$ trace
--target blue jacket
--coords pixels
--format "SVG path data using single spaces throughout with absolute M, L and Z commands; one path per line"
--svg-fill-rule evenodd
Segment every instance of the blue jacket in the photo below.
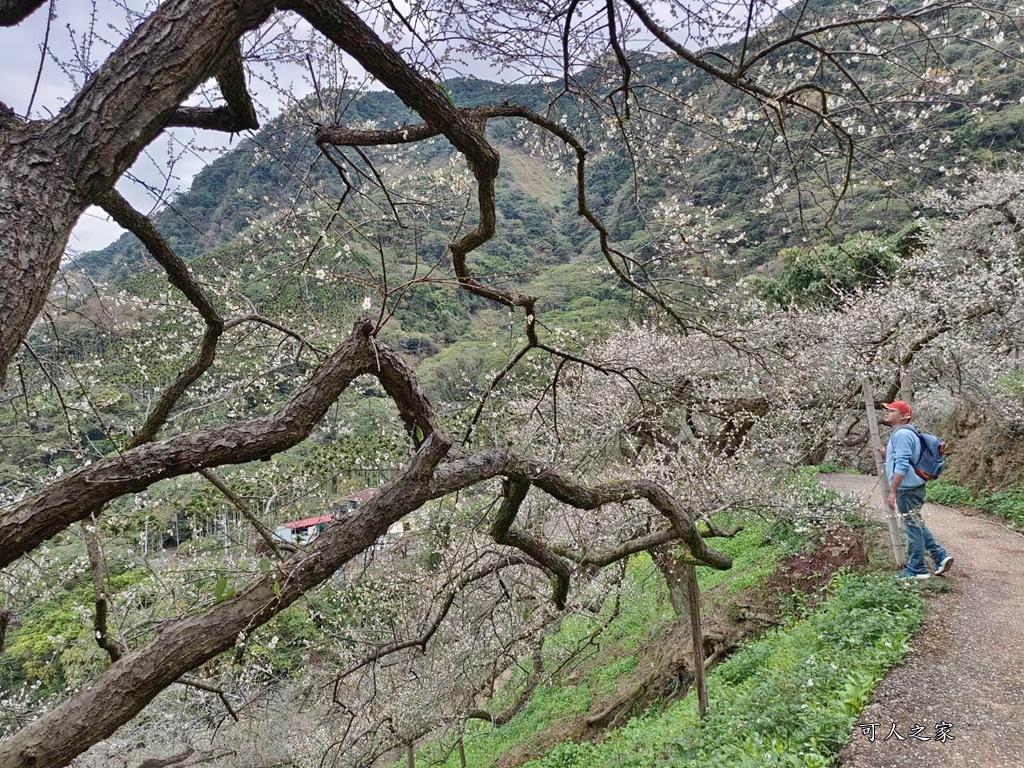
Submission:
M 901 474 L 904 478 L 899 488 L 908 488 L 917 487 L 925 484 L 925 480 L 915 473 L 912 464 L 919 459 L 921 447 L 920 441 L 914 430 L 908 426 L 902 426 L 894 429 L 889 438 L 886 455 L 886 472 L 891 487 L 894 474 Z

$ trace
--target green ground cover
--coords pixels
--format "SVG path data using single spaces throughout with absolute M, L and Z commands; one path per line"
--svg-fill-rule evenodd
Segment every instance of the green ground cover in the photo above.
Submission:
M 708 682 L 710 705 L 709 718 L 700 722 L 693 694 L 662 711 L 651 711 L 612 733 L 601 743 L 562 743 L 541 759 L 528 763 L 528 768 L 650 768 L 654 766 L 716 768 L 825 767 L 848 738 L 858 715 L 880 678 L 908 651 L 908 640 L 921 625 L 923 610 L 921 594 L 888 576 L 842 574 L 831 581 L 829 598 L 813 612 L 750 643 L 710 673 Z
M 675 619 L 667 595 L 666 585 L 646 554 L 630 561 L 617 613 L 593 644 L 593 652 L 566 666 L 559 666 L 570 650 L 585 643 L 597 625 L 607 621 L 612 601 L 605 606 L 605 614 L 595 617 L 574 616 L 564 622 L 560 630 L 545 642 L 546 669 L 560 668 L 547 684 L 541 684 L 521 711 L 500 729 L 479 720 L 467 723 L 463 736 L 467 764 L 481 768 L 492 765 L 502 756 L 557 723 L 588 714 L 595 698 L 614 694 L 622 677 L 632 671 L 639 662 L 637 652 L 664 632 Z M 796 550 L 804 541 L 786 524 L 754 519 L 733 538 L 712 540 L 712 546 L 734 558 L 733 568 L 725 572 L 700 567 L 698 578 L 705 604 L 763 583 L 774 572 L 782 558 Z M 427 744 L 418 751 L 416 765 L 460 768 L 460 758 L 449 739 Z M 490 710 L 499 712 L 512 701 L 525 681 L 525 674 L 514 675 L 491 704 Z
M 927 500 L 951 506 L 975 507 L 1005 519 L 1014 528 L 1024 531 L 1024 487 L 1017 486 L 994 492 L 984 492 L 977 495 L 968 488 L 953 482 L 940 480 L 928 483 L 926 487 Z

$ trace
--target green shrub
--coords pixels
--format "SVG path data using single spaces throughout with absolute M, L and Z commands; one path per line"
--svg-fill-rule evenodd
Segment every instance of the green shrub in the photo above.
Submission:
M 926 496 L 928 501 L 951 506 L 971 506 L 976 502 L 970 489 L 952 482 L 939 480 L 926 484 Z
M 864 232 L 848 236 L 841 245 L 827 245 L 814 249 L 791 247 L 780 250 L 777 255 L 780 266 L 776 277 L 753 277 L 749 283 L 764 300 L 781 308 L 793 306 L 814 307 L 836 306 L 846 296 L 860 287 L 874 285 L 894 273 L 907 246 L 905 241 L 909 233 L 881 238 Z
M 818 473 L 823 473 L 834 474 L 838 473 L 849 474 L 858 474 L 856 470 L 846 467 L 841 466 L 835 462 L 829 461 L 824 461 L 817 465 L 816 469 Z
M 1015 527 L 1024 528 L 1024 488 L 1015 488 L 981 497 L 977 502 L 977 506 L 984 511 L 995 514 L 1006 519 Z

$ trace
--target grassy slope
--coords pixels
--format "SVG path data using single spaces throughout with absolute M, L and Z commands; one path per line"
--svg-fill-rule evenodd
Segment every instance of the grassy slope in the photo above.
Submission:
M 827 765 L 829 757 L 847 738 L 854 719 L 883 673 L 904 655 L 907 638 L 919 627 L 922 603 L 916 592 L 899 587 L 890 577 L 842 576 L 833 583 L 832 597 L 810 616 L 794 618 L 789 624 L 746 646 L 713 672 L 709 681 L 712 716 L 700 727 L 692 694 L 663 710 L 653 709 L 607 735 L 601 743 L 565 741 L 528 765 L 538 768 L 588 768 L 592 766 L 711 765 Z M 517 716 L 500 729 L 477 721 L 467 724 L 464 741 L 467 764 L 481 768 L 494 765 L 514 750 L 529 754 L 528 744 L 589 713 L 595 703 L 614 694 L 623 678 L 645 661 L 644 653 L 674 621 L 661 580 L 647 558 L 638 558 L 630 567 L 621 613 L 601 636 L 598 656 L 552 675 Z M 784 557 L 797 545 L 795 539 L 779 527 L 759 522 L 721 546 L 736 559 L 729 572 L 699 571 L 706 612 L 742 590 L 755 589 L 766 581 Z M 457 768 L 461 760 L 449 742 L 436 742 L 419 750 L 417 765 Z M 573 619 L 544 648 L 552 656 L 579 641 L 592 629 L 592 623 Z M 523 679 L 514 677 L 493 704 L 495 710 L 511 699 Z
M 711 673 L 709 683 L 710 715 L 702 724 L 692 694 L 662 712 L 652 711 L 611 734 L 600 744 L 563 744 L 539 760 L 526 764 L 532 768 L 644 768 L 654 765 L 734 768 L 784 766 L 826 767 L 849 735 L 857 716 L 885 671 L 906 655 L 908 638 L 920 627 L 923 613 L 920 595 L 887 575 L 843 575 L 833 580 L 829 599 L 816 611 L 749 644 Z
M 594 702 L 614 694 L 622 677 L 635 669 L 646 649 L 666 632 L 674 620 L 663 580 L 647 557 L 643 555 L 630 563 L 618 615 L 598 639 L 600 650 L 596 659 L 585 660 L 559 672 L 548 685 L 540 686 L 523 710 L 506 725 L 496 729 L 480 721 L 468 723 L 464 740 L 468 765 L 492 766 L 498 758 L 537 736 L 547 727 L 589 714 Z M 782 559 L 795 546 L 792 536 L 779 536 L 780 528 L 761 521 L 748 526 L 733 539 L 716 542 L 716 547 L 734 558 L 734 567 L 728 571 L 699 569 L 698 574 L 707 613 L 719 602 L 746 589 L 764 582 Z M 545 646 L 545 654 L 556 659 L 582 641 L 606 616 L 589 620 L 574 616 Z M 443 757 L 447 751 L 445 745 L 435 744 L 421 750 L 423 764 L 458 768 L 459 759 L 456 753 Z M 514 676 L 492 705 L 498 711 L 513 698 L 523 678 Z

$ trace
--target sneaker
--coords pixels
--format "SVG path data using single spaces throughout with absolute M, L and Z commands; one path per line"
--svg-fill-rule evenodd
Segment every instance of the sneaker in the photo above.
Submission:
M 919 574 L 908 570 L 904 570 L 899 572 L 897 577 L 900 579 L 926 579 L 930 578 L 931 574 L 926 572 Z
M 948 572 L 954 562 L 954 558 L 950 556 L 946 556 L 937 566 L 934 572 L 936 576 L 941 576 Z

